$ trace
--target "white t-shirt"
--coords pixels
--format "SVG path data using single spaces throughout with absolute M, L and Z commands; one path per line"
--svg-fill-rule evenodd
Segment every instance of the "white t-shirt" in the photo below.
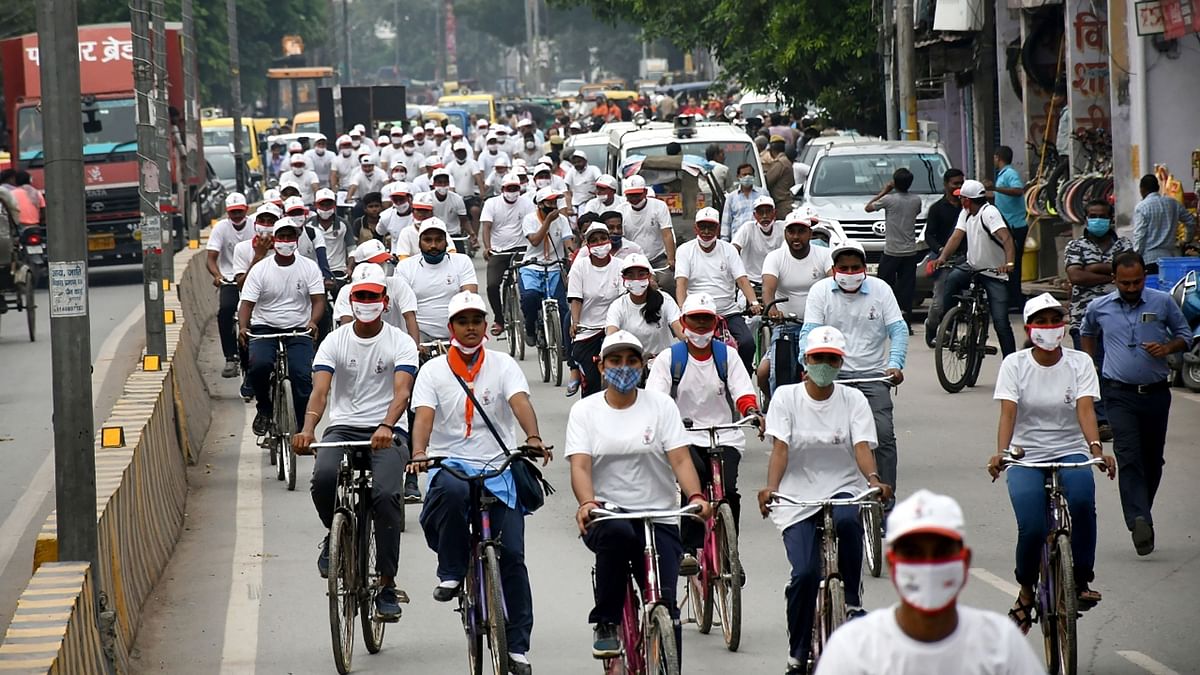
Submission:
M 646 255 L 641 246 L 634 241 L 627 239 L 622 236 L 621 248 L 612 251 L 612 255 L 619 259 L 623 259 L 635 253 Z
M 623 196 L 619 195 L 614 195 L 612 204 L 605 204 L 600 196 L 591 197 L 578 211 L 578 215 L 582 215 L 586 213 L 595 213 L 599 215 L 609 211 L 616 211 L 621 212 L 624 216 L 628 211 L 627 202 Z
M 352 185 L 357 186 L 354 196 L 356 200 L 360 200 L 366 195 L 373 192 L 379 192 L 382 188 L 389 180 L 385 172 L 377 167 L 369 175 L 360 169 L 352 176 L 350 183 L 344 183 L 347 189 Z
M 414 196 L 421 193 L 432 191 L 432 185 L 430 173 L 423 170 L 410 181 L 410 188 Z
M 890 286 L 876 277 L 867 276 L 857 293 L 846 293 L 840 289 L 832 278 L 824 278 L 812 286 L 808 295 L 803 316 L 806 324 L 828 325 L 838 328 L 845 336 L 847 344 L 843 370 L 857 372 L 884 372 L 889 361 L 887 347 L 889 335 L 887 326 L 897 321 L 903 321 L 903 316 Z
M 801 500 L 827 499 L 841 492 L 859 494 L 867 488 L 868 484 L 855 459 L 854 444 L 865 441 L 873 448 L 878 445 L 873 414 L 864 394 L 849 386 L 835 385 L 831 398 L 817 402 L 808 394 L 805 383 L 777 387 L 768 410 L 766 433 L 788 445 L 788 464 L 777 492 Z M 771 511 L 771 518 L 780 531 L 820 511 L 817 507 L 782 507 Z
M 311 318 L 312 301 L 310 296 L 323 294 L 325 290 L 322 275 L 316 263 L 296 254 L 291 265 L 279 266 L 274 255 L 270 255 L 248 271 L 241 293 L 241 300 L 255 303 L 250 323 L 280 329 L 296 328 L 306 326 Z
M 1077 401 L 1085 396 L 1100 400 L 1099 383 L 1091 357 L 1083 352 L 1064 347 L 1059 362 L 1049 367 L 1038 364 L 1033 357 L 1033 348 L 1024 349 L 1004 357 L 995 386 L 994 399 L 1017 402 L 1017 415 L 1011 444 L 1027 451 L 1024 460 L 1034 462 L 1053 461 L 1072 454 L 1081 453 L 1087 454 L 1089 449 L 1077 418 Z
M 613 409 L 602 395 L 585 397 L 572 406 L 567 423 L 564 456 L 587 455 L 592 457 L 592 482 L 596 500 L 632 510 L 674 510 L 679 506 L 679 489 L 666 453 L 688 444 L 679 411 L 668 396 L 658 391 L 639 391 L 633 405 L 624 409 Z M 672 524 L 678 519 L 662 519 L 663 523 Z M 623 433 L 612 433 L 619 428 Z
M 461 164 L 453 157 L 446 165 L 446 169 L 451 175 L 451 188 L 461 196 L 471 196 L 478 195 L 478 187 L 475 181 L 475 176 L 482 174 L 482 170 L 470 156 Z
M 795 313 L 802 321 L 805 317 L 805 308 L 809 292 L 814 284 L 827 276 L 832 268 L 832 261 L 829 250 L 821 247 L 811 246 L 808 254 L 803 259 L 796 259 L 785 245 L 778 248 L 767 255 L 762 264 L 762 274 L 775 276 L 777 280 L 775 298 L 788 298 L 788 302 L 780 302 L 776 307 L 781 313 Z M 738 233 L 747 228 L 739 228 Z
M 376 233 L 390 238 L 390 252 L 396 255 L 412 255 L 413 253 L 401 253 L 401 245 L 402 233 L 411 229 L 414 241 L 417 234 L 416 228 L 412 226 L 413 218 L 411 207 L 407 213 L 402 215 L 397 212 L 394 205 L 381 212 L 379 221 L 376 226 Z
M 689 354 L 688 361 L 677 389 L 676 403 L 682 417 L 692 419 L 696 427 L 727 424 L 735 420 L 736 413 L 730 410 L 725 394 L 726 384 L 721 381 L 713 358 L 698 360 Z M 735 349 L 726 349 L 727 384 L 734 404 L 743 396 L 755 394 L 754 385 Z M 646 382 L 646 389 L 669 395 L 671 390 L 672 350 L 668 348 L 657 354 Z M 718 443 L 743 451 L 745 446 L 744 432 L 739 429 L 729 429 L 718 432 Z M 689 443 L 707 448 L 710 440 L 706 431 L 685 431 Z
M 409 335 L 385 322 L 380 333 L 371 338 L 359 337 L 351 323 L 335 329 L 323 340 L 313 360 L 313 370 L 330 372 L 333 376 L 330 390 L 328 424 L 372 428 L 385 421 L 388 409 L 394 398 L 394 373 L 404 370 L 415 376 L 418 365 L 418 351 L 415 343 Z M 407 431 L 407 415 L 401 414 L 396 426 Z
M 483 363 L 470 385 L 484 412 L 495 426 L 507 448 L 500 448 L 477 410 L 473 415 L 471 429 L 468 436 L 465 415 L 467 396 L 451 371 L 447 356 L 439 356 L 425 363 L 421 368 L 413 388 L 411 407 L 415 410 L 422 407 L 434 410 L 434 422 L 429 444 L 428 455 L 458 458 L 477 468 L 485 468 L 488 463 L 504 456 L 504 451 L 515 447 L 517 421 L 508 401 L 518 393 L 530 393 L 527 381 L 518 364 L 506 353 L 486 349 Z
M 322 154 L 317 153 L 315 147 L 306 151 L 305 155 L 313 172 L 317 175 L 318 181 L 321 185 L 328 186 L 330 179 L 330 174 L 335 153 L 328 149 Z
M 589 164 L 581 172 L 576 170 L 573 165 L 566 173 L 564 179 L 571 191 L 573 206 L 579 206 L 596 196 L 595 183 L 603 173 L 596 166 Z
M 249 218 L 244 220 L 241 229 L 236 228 L 227 218 L 219 221 L 213 228 L 205 250 L 218 252 L 217 267 L 223 279 L 232 280 L 235 274 L 234 259 L 234 252 L 237 244 L 253 239 L 254 233 L 254 225 Z
M 581 341 L 593 337 L 602 332 L 607 322 L 609 307 L 621 294 L 625 293 L 620 272 L 620 267 L 615 258 L 611 258 L 606 266 L 594 265 L 585 250 L 581 252 L 572 265 L 567 278 L 567 300 L 580 299 L 582 303 L 579 321 L 580 326 L 601 327 L 597 329 L 578 329 L 574 341 Z
M 609 306 L 606 319 L 606 325 L 628 331 L 638 338 L 646 354 L 657 354 L 670 346 L 676 340 L 671 325 L 680 318 L 680 309 L 675 301 L 670 295 L 651 288 L 647 293 L 659 293 L 663 299 L 659 321 L 650 324 L 643 318 L 642 311 L 644 305 L 635 304 L 628 293 L 622 294 Z
M 446 225 L 450 236 L 458 236 L 461 232 L 461 218 L 467 216 L 467 210 L 463 198 L 452 190 L 447 192 L 446 197 L 440 200 L 435 191 L 431 191 L 434 216 L 440 218 Z
M 300 197 L 305 204 L 311 205 L 314 200 L 315 192 L 313 188 L 313 184 L 319 184 L 319 179 L 316 173 L 311 170 L 306 169 L 300 176 L 295 175 L 294 171 L 288 170 L 281 173 L 278 182 L 280 191 L 286 186 L 293 185 L 300 191 Z
M 324 232 L 321 228 L 313 226 L 306 226 L 301 223 L 305 222 L 298 218 L 294 218 L 297 222 L 297 227 L 299 230 L 299 235 L 296 252 L 298 256 L 304 257 L 314 262 L 317 262 L 316 249 L 326 249 L 326 244 Z
M 348 223 L 335 217 L 331 222 L 331 226 L 327 229 L 320 223 L 319 218 L 314 216 L 309 222 L 308 226 L 318 230 L 324 239 L 327 259 L 331 272 L 346 272 L 350 250 L 352 246 L 348 241 L 352 236 Z
M 389 156 L 388 165 L 389 170 L 397 165 L 402 164 L 406 167 L 408 176 L 413 177 L 417 176 L 423 172 L 423 164 L 425 157 L 421 152 L 414 150 L 413 154 L 407 156 L 401 147 L 400 149 L 395 151 Z
M 236 244 L 233 250 L 231 268 L 232 275 L 235 277 L 239 274 L 246 274 L 250 268 L 254 258 L 253 239 L 253 235 L 250 239 Z
M 566 259 L 564 241 L 574 238 L 568 220 L 560 215 L 548 227 L 546 236 L 540 244 L 533 244 L 528 238 L 540 230 L 542 224 L 535 209 L 524 217 L 522 223 L 522 234 L 526 244 L 526 249 L 524 260 L 539 260 L 545 262 Z M 541 268 L 531 268 L 537 271 L 541 273 Z
M 676 277 L 688 279 L 688 293 L 706 292 L 712 296 L 717 312 L 724 316 L 742 311 L 743 307 L 738 301 L 738 290 L 735 280 L 748 275 L 736 248 L 731 243 L 716 239 L 712 250 L 706 252 L 700 246 L 699 239 L 694 239 L 679 246 L 676 253 Z
M 485 149 L 480 151 L 476 160 L 482 173 L 486 177 L 493 175 L 493 172 L 496 162 L 502 157 L 509 159 L 505 153 L 498 151 L 493 155 Z
M 405 281 L 394 276 L 390 276 L 385 280 L 389 302 L 382 316 L 385 323 L 392 325 L 407 333 L 407 328 L 403 315 L 409 312 L 416 312 L 418 306 L 415 294 Z M 350 284 L 346 284 L 339 291 L 334 303 L 333 318 L 336 324 L 346 317 L 353 318 L 352 309 L 350 302 Z
M 669 209 L 665 202 L 648 195 L 644 207 L 639 211 L 628 205 L 625 210 L 623 222 L 624 237 L 637 242 L 644 250 L 649 260 L 653 262 L 658 257 L 665 254 L 665 247 L 662 237 L 662 230 L 671 230 L 673 226 Z
M 764 260 L 768 254 L 781 247 L 784 242 L 782 224 L 776 223 L 772 228 L 771 234 L 767 235 L 761 230 L 756 222 L 751 226 L 745 226 L 738 228 L 733 237 L 732 244 L 740 250 L 740 257 L 743 263 L 748 278 L 755 283 L 761 283 L 762 279 Z
M 1011 620 L 1000 614 L 964 606 L 957 604 L 958 625 L 951 635 L 935 643 L 922 642 L 909 637 L 899 626 L 895 617 L 897 606 L 873 611 L 866 616 L 847 623 L 834 632 L 817 666 L 816 675 L 873 675 L 885 671 L 890 675 L 921 675 L 937 673 L 954 673 L 958 675 L 1041 675 L 1047 672 L 1026 639 Z
M 535 207 L 531 199 L 523 195 L 519 196 L 515 202 L 510 204 L 500 194 L 484 201 L 479 221 L 491 223 L 490 243 L 493 250 L 502 251 L 527 245 L 529 241 L 525 238 L 523 224 L 525 218 L 534 212 Z
M 986 204 L 972 217 L 966 210 L 961 211 L 955 229 L 966 232 L 967 250 L 967 263 L 972 269 L 980 270 L 997 268 L 1007 263 L 1006 254 L 1003 248 L 995 243 L 988 234 L 996 237 L 995 233 L 1007 227 L 1002 215 L 994 205 Z M 991 272 L 984 272 L 984 275 L 1006 280 L 1007 275 Z
M 332 173 L 337 172 L 339 184 L 337 186 L 331 185 L 331 189 L 348 190 L 354 174 L 358 173 L 359 162 L 353 154 L 346 158 L 339 153 L 333 159 L 331 166 L 331 172 L 330 181 L 333 182 Z
M 477 276 L 470 258 L 463 254 L 448 253 L 438 265 L 431 265 L 418 255 L 407 258 L 397 265 L 395 275 L 408 284 L 417 298 L 417 322 L 421 332 L 437 339 L 449 339 L 448 323 L 450 298 L 461 291 L 465 285 L 477 285 Z

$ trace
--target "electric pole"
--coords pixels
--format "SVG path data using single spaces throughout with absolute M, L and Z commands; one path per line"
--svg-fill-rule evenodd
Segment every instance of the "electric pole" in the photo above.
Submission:
M 49 288 L 57 524 L 59 560 L 89 561 L 93 575 L 98 573 L 98 553 L 92 388 L 91 377 L 85 203 L 82 149 L 81 103 L 76 0 L 46 0 L 36 3 L 45 162 L 46 216 L 52 227 L 48 228 Z
M 882 23 L 880 30 L 880 53 L 883 59 L 884 77 L 884 89 L 886 124 L 886 137 L 890 140 L 899 140 L 899 128 L 896 98 L 895 19 L 895 6 L 892 0 L 883 0 Z
M 198 101 L 198 84 L 194 66 L 196 57 L 193 9 L 193 0 L 181 0 L 184 92 L 183 127 L 181 136 L 184 154 L 182 189 L 184 221 L 189 240 L 198 240 L 200 229 L 198 208 L 193 209 L 193 201 L 196 196 L 192 194 L 191 179 L 200 175 L 197 165 L 198 161 L 197 144 L 200 139 Z
M 918 136 L 916 89 L 915 80 L 915 48 L 913 0 L 897 0 L 896 12 L 897 74 L 900 108 L 900 135 L 903 140 L 917 140 Z
M 971 122 L 974 148 L 974 175 L 981 178 L 992 176 L 994 172 L 993 159 L 995 148 L 995 110 L 997 75 L 995 28 L 995 0 L 983 0 L 981 7 L 984 20 L 982 28 L 976 37 L 975 66 L 971 90 L 974 118 Z
M 130 5 L 135 87 L 137 100 L 137 135 L 139 174 L 139 197 L 141 216 L 141 242 L 142 246 L 146 341 L 146 354 L 160 357 L 160 362 L 166 358 L 162 262 L 163 242 L 159 196 L 160 191 L 159 166 L 154 157 L 156 153 L 155 104 L 152 99 L 154 70 L 151 45 L 149 0 L 131 0 Z
M 229 48 L 229 63 L 231 76 L 231 113 L 232 121 L 236 188 L 239 193 L 245 193 L 245 179 L 243 153 L 243 141 L 241 132 L 242 124 L 242 109 L 237 20 L 236 0 L 226 0 L 227 25 Z
M 174 282 L 173 258 L 176 235 L 172 210 L 172 163 L 169 154 L 168 134 L 170 127 L 166 62 L 166 36 L 163 0 L 151 0 L 152 32 L 152 50 L 154 63 L 156 152 L 159 177 L 159 210 L 163 233 L 162 279 Z

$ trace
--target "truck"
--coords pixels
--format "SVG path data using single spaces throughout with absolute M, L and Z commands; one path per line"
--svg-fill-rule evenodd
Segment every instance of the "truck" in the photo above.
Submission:
M 128 22 L 81 26 L 78 30 L 82 105 L 83 151 L 89 265 L 133 264 L 141 260 L 141 229 L 136 131 L 137 108 L 134 81 L 132 32 Z M 38 38 L 35 32 L 0 41 L 0 66 L 3 72 L 4 110 L 13 165 L 30 172 L 34 186 L 44 190 L 44 159 Z M 197 191 L 204 181 L 204 176 L 193 176 L 183 185 L 181 162 L 182 143 L 181 114 L 184 105 L 183 56 L 180 42 L 181 24 L 166 22 L 166 51 L 168 104 L 171 111 L 168 138 L 172 189 L 169 203 L 163 205 L 164 233 L 184 230 L 181 210 L 183 190 Z M 202 144 L 196 139 L 196 152 L 202 153 Z M 205 166 L 202 154 L 198 166 Z

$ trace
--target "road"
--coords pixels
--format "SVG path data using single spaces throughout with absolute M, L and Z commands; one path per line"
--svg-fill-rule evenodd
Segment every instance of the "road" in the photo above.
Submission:
M 216 398 L 213 426 L 200 465 L 190 469 L 187 522 L 173 559 L 150 600 L 135 646 L 135 673 L 324 673 L 332 671 L 325 585 L 314 570 L 322 531 L 305 487 L 289 494 L 269 473 L 265 453 L 254 445 L 250 430 L 251 410 L 236 397 L 236 380 L 219 380 L 220 356 L 210 329 L 201 363 Z M 1080 621 L 1081 673 L 1194 672 L 1200 651 L 1191 634 L 1195 613 L 1191 568 L 1200 554 L 1200 524 L 1194 516 L 1194 485 L 1200 478 L 1200 458 L 1188 452 L 1200 432 L 1200 397 L 1177 393 L 1172 413 L 1167 471 L 1156 510 L 1158 550 L 1147 558 L 1137 558 L 1122 523 L 1116 484 L 1098 478 L 1100 533 L 1097 587 L 1105 600 Z M 1003 483 L 990 484 L 983 467 L 993 447 L 998 408 L 991 399 L 999 358 L 985 361 L 979 387 L 950 397 L 937 386 L 930 351 L 915 343 L 895 406 L 900 451 L 901 497 L 922 486 L 958 497 L 967 515 L 973 572 L 961 601 L 1004 613 L 1016 595 L 1011 574 L 1015 525 Z M 558 459 L 546 475 L 559 490 L 527 524 L 527 559 L 533 581 L 536 610 L 531 659 L 540 674 L 600 670 L 590 657 L 590 554 L 577 538 L 566 462 Z M 686 673 L 780 672 L 787 654 L 782 592 L 789 572 L 780 538 L 772 525 L 750 513 L 743 524 L 740 549 L 748 575 L 742 645 L 737 655 L 726 651 L 718 634 L 705 636 L 685 625 L 683 648 Z M 372 657 L 358 641 L 354 661 L 355 672 L 462 672 L 464 642 L 456 613 L 432 600 L 435 559 L 414 526 L 419 507 L 411 506 L 402 547 L 400 584 L 413 598 L 400 622 L 388 627 L 383 652 Z M 541 382 L 531 357 L 524 362 L 546 441 L 562 448 L 566 416 L 573 400 Z M 742 464 L 743 494 L 752 494 L 766 479 L 767 445 L 752 439 Z M 872 608 L 890 605 L 897 596 L 886 578 L 866 580 L 865 603 Z M 301 458 L 301 475 L 311 472 L 311 459 Z
M 37 291 L 37 341 L 29 342 L 25 315 L 12 310 L 0 318 L 0 358 L 4 364 L 0 402 L 0 452 L 4 459 L 4 471 L 0 473 L 0 630 L 6 628 L 17 599 L 30 575 L 33 543 L 46 515 L 53 509 L 53 450 L 50 326 L 47 290 Z M 145 340 L 139 328 L 142 297 L 140 266 L 97 268 L 90 273 L 89 302 L 93 367 L 94 420 L 101 423 L 119 395 L 128 367 L 135 362 Z

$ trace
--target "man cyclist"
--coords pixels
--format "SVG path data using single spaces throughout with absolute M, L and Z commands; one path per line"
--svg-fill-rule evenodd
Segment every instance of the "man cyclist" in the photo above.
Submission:
M 536 260 L 543 262 L 566 261 L 573 248 L 574 236 L 566 219 L 559 210 L 558 203 L 563 195 L 550 187 L 538 189 L 534 198 L 536 209 L 524 217 L 522 232 L 527 242 L 523 261 Z M 521 301 L 527 344 L 537 344 L 536 330 L 538 311 L 548 287 L 552 289 L 558 303 L 564 341 L 569 336 L 570 312 L 566 297 L 566 280 L 557 267 L 545 268 L 534 266 L 520 268 Z M 567 364 L 574 370 L 574 363 L 569 348 L 567 354 Z
M 314 213 L 305 223 L 306 228 L 319 228 L 325 244 L 325 257 L 330 270 L 336 277 L 346 275 L 348 267 L 348 253 L 356 244 L 350 226 L 337 215 L 336 196 L 332 190 L 321 189 L 316 192 Z
M 313 147 L 304 153 L 310 167 L 315 174 L 320 185 L 331 185 L 331 176 L 334 154 L 327 151 L 327 140 L 322 136 L 313 140 Z
M 486 195 L 487 188 L 484 181 L 485 174 L 479 165 L 470 155 L 470 146 L 465 140 L 458 140 L 453 147 L 453 158 L 446 163 L 446 171 L 450 174 L 452 188 L 463 200 L 466 206 L 470 220 L 472 232 L 476 231 L 479 222 L 482 197 Z
M 434 215 L 445 223 L 448 229 L 448 235 L 452 237 L 461 237 L 465 233 L 474 238 L 471 219 L 463 197 L 451 189 L 452 176 L 447 168 L 436 168 L 431 175 L 432 185 Z
M 332 333 L 322 344 L 312 363 L 313 391 L 306 410 L 302 430 L 291 439 L 298 454 L 310 454 L 316 431 L 328 405 L 330 415 L 322 442 L 371 440 L 372 491 L 371 506 L 375 527 L 376 551 L 375 568 L 380 577 L 380 588 L 374 599 L 376 616 L 384 621 L 397 621 L 402 613 L 395 583 L 400 551 L 400 528 L 404 507 L 402 488 L 408 454 L 405 439 L 408 429 L 406 411 L 418 363 L 417 348 L 411 337 L 382 319 L 389 301 L 383 269 L 371 264 L 363 265 L 365 272 L 349 287 L 354 323 Z M 325 530 L 332 525 L 340 464 L 345 449 L 326 448 L 316 458 L 309 492 Z M 323 539 L 318 560 L 318 571 L 323 579 L 329 575 L 329 536 Z
M 662 200 L 648 197 L 646 181 L 639 175 L 634 175 L 625 180 L 624 193 L 629 206 L 624 212 L 624 228 L 626 237 L 640 245 L 655 269 L 669 268 L 657 276 L 660 288 L 674 295 L 674 279 L 672 275 L 676 260 L 676 250 L 673 225 L 669 208 Z
M 234 192 L 228 195 L 225 201 L 227 217 L 214 224 L 207 245 L 207 269 L 219 294 L 217 320 L 222 351 L 225 358 L 225 365 L 222 371 L 222 378 L 233 378 L 239 374 L 239 353 L 234 321 L 239 300 L 238 289 L 234 283 L 234 252 L 237 244 L 252 239 L 255 230 L 247 224 L 248 205 L 242 193 Z
M 319 180 L 316 173 L 309 169 L 306 157 L 302 153 L 291 154 L 289 162 L 292 171 L 280 175 L 279 182 L 281 190 L 288 186 L 295 186 L 299 191 L 299 195 L 305 205 L 313 204 L 315 192 L 320 188 Z
M 773 201 L 765 197 L 753 213 L 754 226 L 739 227 L 734 234 L 731 243 L 737 250 L 743 263 L 748 278 L 752 285 L 762 286 L 763 263 L 766 256 L 781 246 L 784 240 L 784 227 L 778 225 Z
M 588 163 L 587 156 L 581 151 L 575 151 L 569 156 L 570 168 L 563 177 L 570 191 L 573 211 L 577 214 L 588 201 L 598 196 L 597 183 L 602 173 L 597 167 Z
M 380 241 L 372 240 L 359 245 L 354 252 L 356 263 L 351 283 L 362 277 L 373 264 L 384 270 L 386 278 L 385 283 L 388 301 L 383 313 L 383 320 L 408 334 L 415 342 L 421 338 L 416 319 L 417 303 L 416 296 L 406 282 L 393 275 L 387 275 L 387 264 L 392 258 Z M 354 320 L 350 294 L 350 284 L 340 290 L 335 300 L 332 313 L 337 324 L 341 326 Z
M 589 213 L 593 213 L 599 215 L 609 211 L 620 210 L 627 200 L 617 194 L 617 183 L 614 177 L 606 173 L 597 177 L 594 184 L 595 196 L 588 200 L 583 205 L 577 212 L 579 216 Z
M 351 140 L 348 135 L 339 136 L 336 143 L 338 153 L 333 159 L 330 171 L 329 188 L 336 190 L 348 190 L 353 176 L 358 170 L 358 161 L 355 155 Z
M 487 298 L 495 313 L 491 334 L 497 336 L 505 331 L 503 301 L 501 286 L 504 275 L 515 257 L 523 253 L 528 245 L 524 237 L 523 226 L 525 218 L 534 212 L 535 207 L 532 200 L 521 194 L 520 182 L 516 175 L 505 175 L 499 195 L 487 199 L 484 203 L 480 219 L 484 258 L 487 262 Z

